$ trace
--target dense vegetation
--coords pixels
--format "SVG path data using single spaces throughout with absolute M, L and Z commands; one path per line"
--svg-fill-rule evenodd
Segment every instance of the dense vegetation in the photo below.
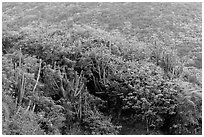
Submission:
M 3 27 L 2 38 L 2 125 L 3 134 L 12 135 L 29 135 L 33 134 L 44 135 L 63 135 L 90 134 L 94 135 L 125 134 L 202 134 L 202 32 L 201 3 L 3 3 L 2 8 Z

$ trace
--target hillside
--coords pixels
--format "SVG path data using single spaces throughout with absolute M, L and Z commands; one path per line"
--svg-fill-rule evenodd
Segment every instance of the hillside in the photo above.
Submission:
M 3 2 L 2 7 L 2 70 L 3 90 L 2 94 L 3 118 L 3 134 L 100 134 L 201 134 L 202 128 L 202 31 L 202 3 L 132 3 L 128 2 L 118 3 L 80 3 L 36 3 L 9 3 Z

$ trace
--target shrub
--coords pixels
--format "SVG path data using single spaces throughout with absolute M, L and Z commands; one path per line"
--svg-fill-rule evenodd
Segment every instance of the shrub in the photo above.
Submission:
M 17 113 L 12 116 L 11 117 L 7 122 L 3 124 L 3 134 L 10 135 L 43 135 L 44 133 L 42 129 L 40 127 L 38 123 L 38 116 L 32 112 L 25 113 L 25 109 L 21 108 Z

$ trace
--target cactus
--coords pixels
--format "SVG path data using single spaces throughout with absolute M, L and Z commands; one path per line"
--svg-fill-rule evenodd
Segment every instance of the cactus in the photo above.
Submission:
M 75 72 L 75 85 L 74 90 L 75 88 L 75 95 L 76 93 L 77 92 L 80 80 L 80 77 L 78 76 L 76 70 Z
M 101 71 L 99 70 L 101 70 L 99 65 L 97 65 L 99 78 L 101 81 Z
M 40 77 L 41 67 L 42 60 L 40 59 L 39 69 L 38 72 L 38 76 L 36 82 L 36 83 L 33 89 L 33 93 L 34 93 L 38 83 Z M 25 112 L 27 112 L 29 109 L 31 105 L 32 101 L 30 99 L 29 104 Z
M 18 103 L 19 101 L 18 106 L 22 105 L 21 104 L 24 96 L 25 90 L 25 84 L 26 80 L 25 77 L 25 73 L 23 73 L 22 80 L 21 87 L 18 97 L 19 95 L 18 99 Z
M 103 70 L 103 83 L 105 86 L 106 82 L 106 76 L 105 67 Z
M 71 90 L 75 91 L 74 92 L 74 95 L 76 95 L 78 91 L 79 89 L 80 91 L 81 85 L 79 84 L 83 82 L 81 82 L 83 70 L 80 74 L 80 76 L 78 76 L 76 70 L 75 73 L 75 77 L 71 82 L 67 79 L 66 77 L 67 81 L 69 81 L 68 83 L 70 84 Z
M 83 82 L 78 91 L 78 93 L 76 90 L 74 95 L 75 97 L 79 95 L 84 87 L 84 83 Z

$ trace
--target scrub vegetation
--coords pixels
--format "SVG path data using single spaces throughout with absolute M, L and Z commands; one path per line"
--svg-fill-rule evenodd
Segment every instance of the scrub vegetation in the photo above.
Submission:
M 11 135 L 119 135 L 123 134 L 142 135 L 157 135 L 161 134 L 170 135 L 197 135 L 202 134 L 202 3 L 9 3 L 3 2 L 2 7 L 2 134 Z

